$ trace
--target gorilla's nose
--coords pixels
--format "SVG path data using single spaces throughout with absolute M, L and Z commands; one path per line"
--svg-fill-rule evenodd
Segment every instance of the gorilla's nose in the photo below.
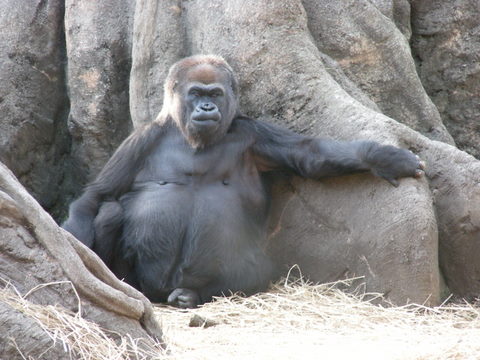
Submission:
M 208 102 L 210 103 L 205 103 L 200 105 L 200 110 L 208 112 L 212 111 L 216 109 L 216 106 L 212 103 Z

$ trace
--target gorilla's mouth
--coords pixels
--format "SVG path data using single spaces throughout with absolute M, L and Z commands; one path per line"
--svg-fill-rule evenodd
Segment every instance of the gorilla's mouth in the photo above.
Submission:
M 218 112 L 214 113 L 205 113 L 195 114 L 191 117 L 191 121 L 196 124 L 201 125 L 212 125 L 219 122 L 221 119 L 221 114 Z

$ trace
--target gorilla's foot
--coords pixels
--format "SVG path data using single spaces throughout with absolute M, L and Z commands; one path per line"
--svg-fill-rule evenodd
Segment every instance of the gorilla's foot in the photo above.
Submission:
M 188 289 L 184 288 L 177 288 L 169 295 L 168 300 L 168 304 L 181 308 L 192 308 L 196 307 L 199 303 L 200 299 L 197 293 L 193 290 Z

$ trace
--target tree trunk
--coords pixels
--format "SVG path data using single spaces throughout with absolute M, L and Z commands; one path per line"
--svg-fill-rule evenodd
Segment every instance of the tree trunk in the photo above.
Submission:
M 134 0 L 92 2 L 92 1 L 65 0 L 65 19 L 67 67 L 67 83 L 72 101 L 67 123 L 72 140 L 71 157 L 82 181 L 92 181 L 116 148 L 131 131 L 128 86 L 131 63 L 131 46 Z
M 79 2 L 67 5 L 67 15 L 77 12 L 75 17 L 65 16 L 65 3 L 59 0 L 19 2 L 7 0 L 1 3 L 0 16 L 1 36 L 0 47 L 4 56 L 0 58 L 0 107 L 3 115 L 0 124 L 0 159 L 7 163 L 43 206 L 56 216 L 63 216 L 67 203 L 108 156 L 129 131 L 130 121 L 128 109 L 128 77 L 130 65 L 131 20 L 112 11 L 117 9 L 133 18 L 132 7 L 104 3 L 93 8 Z M 0 163 L 0 276 L 4 286 L 16 289 L 21 297 L 35 289 L 26 299 L 35 304 L 57 304 L 66 309 L 80 313 L 85 318 L 98 323 L 112 334 L 129 335 L 133 338 L 143 338 L 145 346 L 157 346 L 155 338 L 160 339 L 161 331 L 153 316 L 151 305 L 145 297 L 114 277 L 96 255 L 59 227 L 54 221 L 26 191 L 4 165 Z M 30 316 L 3 302 L 0 311 L 2 334 L 0 342 L 0 358 L 41 357 L 47 359 L 62 359 L 67 356 L 62 345 L 53 341 Z M 90 131 L 89 123 L 95 123 L 97 131 Z M 65 20 L 68 36 L 64 32 Z M 102 22 L 102 17 L 112 20 Z M 73 290 L 78 292 L 81 303 Z M 95 65 L 90 61 L 95 56 Z
M 161 331 L 154 317 L 151 304 L 143 295 L 116 278 L 93 252 L 78 241 L 70 234 L 57 226 L 55 222 L 27 192 L 4 165 L 0 163 L 0 273 L 4 282 L 13 287 L 23 296 L 41 284 L 55 283 L 58 285 L 42 287 L 28 295 L 28 300 L 41 305 L 55 304 L 76 312 L 81 308 L 82 316 L 99 324 L 104 328 L 118 334 L 128 334 L 134 339 L 141 339 L 150 346 L 155 346 L 155 340 L 161 340 Z M 9 332 L 9 336 L 1 336 L 0 345 L 0 357 L 13 359 L 11 337 L 15 339 L 16 345 L 24 356 L 37 356 L 51 346 L 52 342 L 45 341 L 46 336 L 43 334 L 41 343 L 35 344 L 38 325 L 19 312 L 2 305 L 0 321 Z M 17 321 L 21 324 L 30 324 L 27 331 L 24 326 L 7 328 L 6 324 Z M 80 305 L 74 291 L 79 293 L 82 300 Z M 66 355 L 58 356 L 52 353 L 52 358 L 62 359 Z M 20 358 L 20 353 L 16 353 L 16 357 Z M 23 330 L 27 336 L 22 335 Z
M 153 121 L 163 104 L 163 82 L 170 66 L 182 57 L 198 53 L 221 54 L 236 70 L 241 86 L 241 110 L 249 116 L 280 124 L 303 134 L 344 139 L 370 139 L 411 149 L 427 162 L 426 177 L 420 180 L 405 179 L 397 189 L 367 174 L 315 182 L 298 178 L 280 180 L 275 187 L 272 206 L 271 233 L 265 246 L 281 266 L 298 263 L 304 274 L 316 281 L 330 281 L 349 276 L 365 276 L 366 290 L 381 292 L 397 304 L 411 301 L 438 304 L 445 289 L 464 297 L 480 296 L 480 170 L 478 138 L 478 39 L 477 2 L 470 0 L 443 2 L 424 0 L 342 0 L 324 3 L 311 0 L 260 1 L 246 0 L 179 1 L 133 0 L 90 2 L 53 0 L 22 2 L 5 0 L 0 13 L 1 36 L 0 83 L 0 157 L 41 204 L 60 221 L 69 202 L 97 172 L 131 128 Z M 115 279 L 90 251 L 59 229 L 2 167 L 1 174 L 1 218 L 2 277 L 13 282 L 23 294 L 40 282 L 71 280 L 85 303 L 85 316 L 108 324 L 127 324 L 136 336 L 158 333 L 143 322 L 151 323 L 150 306 L 142 296 Z M 77 302 L 69 285 L 56 285 L 31 294 L 31 300 L 42 304 L 58 302 L 72 310 Z M 441 288 L 443 276 L 449 289 Z
M 307 1 L 290 0 L 279 3 L 266 1 L 238 2 L 231 1 L 189 2 L 179 6 L 176 1 L 164 2 L 157 8 L 155 1 L 137 2 L 133 48 L 142 47 L 143 51 L 134 52 L 133 65 L 142 63 L 142 72 L 132 71 L 131 84 L 141 83 L 148 68 L 149 75 L 157 80 L 141 92 L 134 86 L 130 87 L 133 123 L 143 123 L 146 115 L 158 112 L 161 106 L 159 92 L 169 64 L 176 60 L 172 46 L 179 54 L 214 53 L 223 55 L 240 74 L 242 107 L 250 116 L 282 124 L 302 133 L 344 139 L 367 138 L 410 148 L 427 161 L 428 184 L 406 179 L 397 190 L 377 180 L 354 177 L 315 183 L 295 180 L 290 191 L 282 191 L 275 198 L 280 206 L 274 206 L 278 219 L 268 247 L 284 263 L 298 263 L 313 280 L 332 280 L 347 274 L 365 275 L 368 290 L 385 292 L 394 302 L 423 301 L 428 297 L 433 304 L 440 299 L 437 241 L 440 237 L 440 247 L 449 249 L 441 254 L 442 266 L 451 289 L 461 296 L 478 294 L 480 289 L 475 280 L 480 269 L 474 260 L 479 232 L 480 214 L 477 203 L 466 199 L 478 199 L 479 161 L 451 146 L 430 140 L 420 134 L 452 144 L 452 139 L 441 122 L 438 112 L 426 94 L 416 73 L 406 37 L 397 29 L 396 22 L 405 24 L 405 6 L 391 6 L 391 18 L 383 17 L 382 9 L 367 1 L 343 1 L 323 6 Z M 169 48 L 168 64 L 151 60 L 160 57 L 163 48 Z M 170 34 L 184 34 L 176 48 Z M 336 68 L 327 70 L 325 64 L 337 64 Z M 393 116 L 411 129 L 384 115 Z M 146 49 L 141 44 L 152 44 L 156 45 Z M 336 81 L 344 76 L 351 81 Z

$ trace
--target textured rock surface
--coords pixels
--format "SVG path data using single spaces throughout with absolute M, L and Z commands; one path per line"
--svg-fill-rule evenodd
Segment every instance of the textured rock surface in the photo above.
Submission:
M 423 0 L 421 1 L 412 1 L 412 23 L 413 27 L 412 48 L 417 61 L 419 74 L 426 90 L 439 110 L 444 123 L 454 138 L 459 148 L 468 152 L 480 159 L 480 28 L 480 23 L 478 17 L 480 10 L 480 2 L 476 0 L 463 0 L 445 1 Z
M 274 204 L 275 212 L 272 223 L 272 232 L 269 244 L 269 252 L 282 263 L 291 266 L 299 263 L 301 271 L 314 281 L 327 282 L 350 277 L 365 276 L 366 290 L 383 293 L 386 298 L 396 303 L 423 302 L 429 294 L 435 294 L 429 301 L 433 304 L 439 300 L 439 286 L 437 252 L 438 252 L 436 222 L 430 198 L 422 195 L 424 189 L 422 184 L 402 184 L 399 188 L 393 189 L 386 186 L 379 180 L 364 176 L 353 176 L 340 179 L 332 179 L 320 183 L 296 179 L 285 197 L 285 188 L 281 192 L 281 204 Z M 391 199 L 391 203 L 383 199 Z
M 5 0 L 0 5 L 0 109 L 0 160 L 6 163 L 35 196 L 44 207 L 53 211 L 60 200 L 58 188 L 73 189 L 68 183 L 69 176 L 64 174 L 69 165 L 69 139 L 66 128 L 69 105 L 66 93 L 64 72 L 65 56 L 65 43 L 63 29 L 64 6 L 62 1 L 36 1 L 18 2 L 14 0 Z
M 368 290 L 385 292 L 393 302 L 403 303 L 408 300 L 422 302 L 429 297 L 432 304 L 439 300 L 439 285 L 437 255 L 437 229 L 431 201 L 431 195 L 426 182 L 406 181 L 397 190 L 374 178 L 355 177 L 349 181 L 337 180 L 322 184 L 298 181 L 293 182 L 293 193 L 279 192 L 274 208 L 280 215 L 269 244 L 270 250 L 284 264 L 298 263 L 306 275 L 317 281 L 331 281 L 346 275 L 365 275 Z M 395 136 L 388 126 L 394 126 L 393 122 L 365 107 L 348 96 L 326 71 L 317 48 L 309 39 L 306 14 L 298 1 L 283 2 L 281 6 L 265 2 L 238 4 L 212 0 L 208 6 L 192 3 L 186 4 L 182 13 L 184 29 L 191 53 L 221 53 L 233 64 L 241 80 L 243 108 L 251 115 L 286 125 L 300 132 L 315 135 L 327 135 L 345 139 L 358 137 L 375 138 L 395 143 Z M 149 36 L 159 42 L 164 34 L 175 32 L 173 28 L 158 28 L 134 34 L 134 42 L 146 43 Z M 150 67 L 155 74 L 164 74 L 169 65 L 151 62 Z M 147 12 L 135 22 L 151 23 L 152 12 Z M 213 23 L 209 13 L 222 13 Z M 156 99 L 146 99 L 154 108 Z M 219 39 L 216 34 L 220 32 L 226 35 Z M 248 34 L 259 34 L 261 40 Z M 179 14 L 172 13 L 163 15 L 173 17 Z M 162 48 L 160 43 L 152 51 Z M 285 43 L 291 44 L 288 48 L 280 44 Z M 162 90 L 157 84 L 157 92 Z
M 85 318 L 96 322 L 104 328 L 120 334 L 129 334 L 133 339 L 141 338 L 148 343 L 150 336 L 161 338 L 161 331 L 153 316 L 151 304 L 139 293 L 114 277 L 97 257 L 66 232 L 59 228 L 52 219 L 15 179 L 13 174 L 0 162 L 0 271 L 2 283 L 15 287 L 22 296 L 39 285 L 60 282 L 55 285 L 40 287 L 28 296 L 29 301 L 43 305 L 56 304 L 72 311 L 78 311 L 78 299 L 73 290 L 73 285 L 82 299 L 82 314 Z M 46 351 L 54 345 L 31 319 L 12 308 L 1 305 L 0 310 L 0 324 L 2 328 L 13 322 L 17 326 L 8 328 L 9 334 L 13 336 L 17 346 L 24 355 L 38 356 L 42 349 Z M 21 358 L 19 352 L 12 358 L 12 339 L 2 334 L 0 341 L 0 358 L 5 359 Z M 66 355 L 54 347 L 46 358 L 51 359 L 64 359 Z
M 432 305 L 440 300 L 439 261 L 449 288 L 460 296 L 480 296 L 480 246 L 480 161 L 454 147 L 450 132 L 461 148 L 478 155 L 478 50 L 478 2 L 463 0 L 450 2 L 391 0 L 344 0 L 319 4 L 311 0 L 259 1 L 212 0 L 207 3 L 194 1 L 121 0 L 97 3 L 68 0 L 64 9 L 60 1 L 4 2 L 12 10 L 0 12 L 1 48 L 7 56 L 0 59 L 0 106 L 4 115 L 0 121 L 0 156 L 44 206 L 55 211 L 57 218 L 76 191 L 96 173 L 133 124 L 137 127 L 155 118 L 163 103 L 163 82 L 170 65 L 180 58 L 194 53 L 216 53 L 225 57 L 237 71 L 241 84 L 242 109 L 250 116 L 281 124 L 300 133 L 342 139 L 366 138 L 410 148 L 427 161 L 427 179 L 402 181 L 399 189 L 366 175 L 316 182 L 293 179 L 276 188 L 272 220 L 272 234 L 266 247 L 284 264 L 299 263 L 309 277 L 323 282 L 349 275 L 365 276 L 367 290 L 384 292 L 395 302 L 431 300 Z M 411 36 L 417 67 L 408 44 Z
M 128 86 L 131 63 L 131 44 L 134 0 L 111 0 L 98 2 L 66 0 L 65 23 L 67 59 L 68 63 L 67 80 L 71 105 L 68 121 L 68 128 L 72 139 L 71 158 L 75 166 L 72 170 L 76 176 L 77 184 L 82 185 L 92 180 L 119 144 L 129 134 L 131 127 Z
M 343 0 L 332 2 L 327 6 L 319 6 L 315 1 L 303 0 L 307 13 L 309 29 L 320 51 L 326 53 L 338 62 L 348 77 L 356 83 L 359 88 L 369 95 L 385 115 L 403 123 L 432 139 L 453 143 L 453 140 L 443 124 L 437 109 L 425 92 L 416 72 L 415 65 L 411 55 L 408 40 L 399 30 L 394 21 L 393 7 L 377 6 L 367 0 Z M 391 18 L 381 16 L 382 12 L 389 14 Z
M 16 309 L 5 303 L 0 302 L 0 326 L 2 330 L 2 336 L 0 340 L 0 355 L 4 359 L 14 360 L 29 359 L 47 360 L 52 359 L 61 359 L 68 358 L 68 352 L 65 351 L 62 344 L 58 342 L 55 344 L 49 336 L 39 324 L 35 320 Z
M 137 0 L 135 12 L 132 68 L 130 80 L 130 103 L 132 119 L 135 126 L 140 126 L 153 120 L 161 109 L 163 102 L 163 89 L 162 85 L 167 75 L 168 70 L 171 65 L 182 57 L 188 56 L 190 52 L 187 48 L 188 39 L 186 38 L 182 13 L 183 11 L 181 2 L 174 0 L 157 1 L 143 0 Z

